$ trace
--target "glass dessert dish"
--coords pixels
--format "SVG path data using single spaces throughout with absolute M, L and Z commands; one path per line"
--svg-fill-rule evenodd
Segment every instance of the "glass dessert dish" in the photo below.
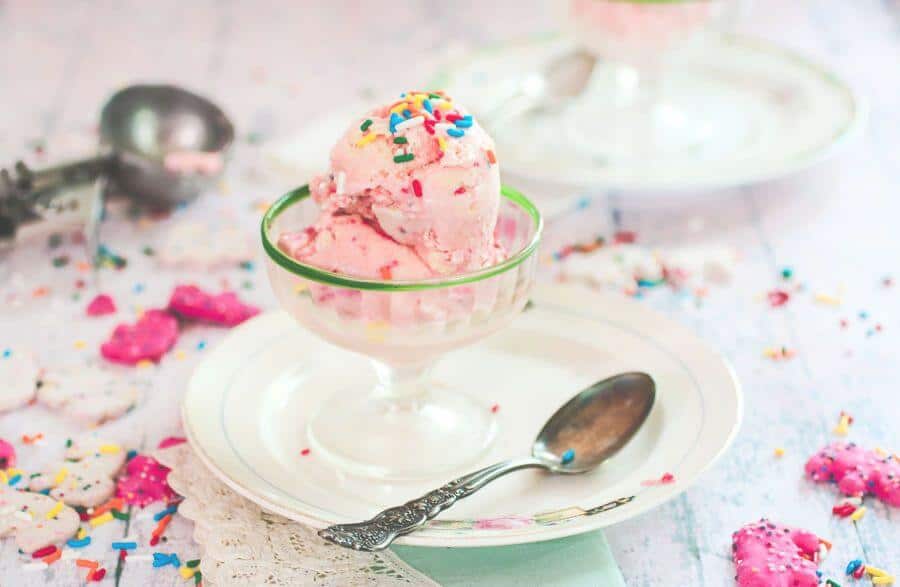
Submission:
M 710 33 L 726 28 L 737 17 L 741 0 L 571 0 L 565 17 L 580 49 L 596 57 L 597 62 L 585 91 L 572 104 L 565 121 L 566 132 L 577 149 L 604 163 L 637 167 L 674 156 L 730 147 L 735 138 L 729 120 L 733 109 L 727 100 L 709 98 L 717 93 L 699 85 L 680 67 L 692 51 L 703 50 L 703 42 Z
M 308 422 L 306 433 L 316 454 L 352 474 L 395 480 L 428 478 L 468 466 L 484 452 L 496 434 L 496 423 L 490 405 L 479 400 L 478 382 L 474 379 L 465 391 L 445 387 L 429 379 L 430 369 L 443 354 L 474 342 L 503 328 L 525 307 L 534 278 L 542 221 L 538 210 L 519 192 L 503 186 L 495 237 L 507 254 L 504 259 L 490 266 L 472 272 L 412 281 L 363 279 L 337 274 L 297 260 L 278 248 L 279 235 L 292 228 L 310 226 L 320 213 L 306 185 L 283 196 L 265 213 L 261 229 L 270 281 L 281 306 L 304 327 L 334 345 L 369 357 L 374 370 L 371 389 L 335 389 Z

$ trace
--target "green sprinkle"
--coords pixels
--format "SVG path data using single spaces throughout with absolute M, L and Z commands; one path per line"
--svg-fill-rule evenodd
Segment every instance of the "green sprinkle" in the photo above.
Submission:
M 200 563 L 200 559 L 193 559 L 195 560 L 186 561 L 185 564 L 188 568 L 193 568 L 197 567 Z
M 360 130 L 363 132 L 367 131 L 370 126 L 371 126 L 373 122 L 371 119 L 367 119 L 360 125 Z
M 442 96 L 433 93 L 429 93 L 428 96 L 431 99 L 442 99 Z
M 153 256 L 155 255 L 155 251 L 152 247 L 148 246 L 146 246 L 142 249 L 142 253 L 146 256 Z
M 66 255 L 56 257 L 52 259 L 52 265 L 57 268 L 63 267 L 69 264 L 70 258 Z
M 408 144 L 408 140 L 404 137 L 402 136 L 398 136 L 393 139 L 394 144 Z
M 57 233 L 54 233 L 49 236 L 48 241 L 48 246 L 51 248 L 56 248 L 60 246 L 63 242 L 63 238 L 61 234 Z
M 194 574 L 194 577 L 195 585 L 199 585 L 201 583 L 202 579 L 202 573 L 199 571 Z
M 831 579 L 827 579 L 825 584 L 829 587 L 841 587 L 841 584 Z
M 791 268 L 787 267 L 783 269 L 782 268 L 781 274 L 782 278 L 786 280 L 790 279 L 793 275 L 793 271 Z
M 398 155 L 393 158 L 394 163 L 401 163 L 408 162 L 414 159 L 414 155 L 411 153 L 407 153 L 409 154 Z
M 128 521 L 130 518 L 130 514 L 114 509 L 111 510 L 111 512 L 114 518 L 119 520 Z
M 72 446 L 73 442 L 71 438 L 68 438 L 65 444 L 66 448 L 70 448 Z

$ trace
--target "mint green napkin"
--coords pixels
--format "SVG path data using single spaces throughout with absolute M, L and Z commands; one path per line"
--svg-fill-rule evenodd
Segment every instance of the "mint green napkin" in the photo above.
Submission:
M 478 586 L 487 585 L 494 587 L 522 587 L 531 585 L 576 587 L 624 587 L 623 578 L 602 532 L 593 532 L 561 539 L 530 544 L 499 547 L 471 548 L 434 548 L 403 546 L 394 546 L 393 551 L 409 565 L 446 587 Z

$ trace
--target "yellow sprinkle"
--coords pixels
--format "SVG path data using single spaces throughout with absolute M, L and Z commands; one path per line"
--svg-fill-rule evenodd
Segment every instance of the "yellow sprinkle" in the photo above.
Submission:
M 845 436 L 848 434 L 849 430 L 850 423 L 849 416 L 843 414 L 840 419 L 839 423 L 833 430 L 834 434 L 841 436 Z
M 446 142 L 444 138 L 439 136 L 438 138 L 437 136 L 438 143 L 441 150 L 444 151 L 446 150 Z
M 5 471 L 0 470 L 0 482 L 4 485 L 8 484 L 8 477 Z
M 851 514 L 850 519 L 854 521 L 858 521 L 863 518 L 866 512 L 866 507 L 862 506 L 857 509 Z
M 877 455 L 883 458 L 889 455 L 888 454 L 884 449 L 879 447 L 875 447 L 873 450 Z
M 407 102 L 401 102 L 389 110 L 390 113 L 393 113 L 400 114 L 405 110 L 409 108 L 409 106 Z
M 385 334 L 389 327 L 389 323 L 382 321 L 374 321 L 366 323 L 366 335 L 367 339 L 373 342 L 383 342 L 385 338 Z
M 815 301 L 828 305 L 837 306 L 841 305 L 842 301 L 840 297 L 824 293 L 819 293 L 814 296 Z
M 450 102 L 446 101 L 442 101 L 437 104 L 439 109 L 444 110 L 444 111 L 449 110 L 452 108 L 452 104 Z
M 18 468 L 9 468 L 6 472 L 9 477 L 13 477 L 18 474 L 24 477 L 25 475 L 24 471 Z
M 54 486 L 58 486 L 64 481 L 68 474 L 68 470 L 64 467 L 59 470 L 59 471 L 55 477 L 53 482 Z
M 893 576 L 888 575 L 886 576 L 878 576 L 872 578 L 872 585 L 890 585 L 894 583 L 895 579 Z
M 179 572 L 184 579 L 190 579 L 197 573 L 197 568 L 191 568 L 186 566 L 182 566 L 179 570 Z
M 101 454 L 117 454 L 121 449 L 120 445 L 112 444 L 102 444 L 98 449 Z
M 75 349 L 80 350 L 86 348 L 87 344 L 85 341 L 81 340 L 76 340 L 73 344 L 73 345 Z
M 87 534 L 86 530 L 82 527 L 81 526 L 76 534 L 76 539 L 79 540 L 83 539 Z
M 142 369 L 146 368 L 151 367 L 153 366 L 153 362 L 151 360 L 147 359 L 142 359 L 136 363 L 136 367 Z
M 55 518 L 63 509 L 64 505 L 62 501 L 57 501 L 55 505 L 46 513 L 46 519 L 50 520 Z
M 363 147 L 369 144 L 375 140 L 378 136 L 375 132 L 370 132 L 359 139 L 355 144 L 358 147 Z
M 90 519 L 89 522 L 92 527 L 98 527 L 111 521 L 114 519 L 111 512 L 107 512 L 101 515 Z
M 776 349 L 772 347 L 769 347 L 765 349 L 764 348 L 763 355 L 768 358 L 773 358 L 779 355 L 779 351 Z
M 308 285 L 307 287 L 306 283 L 301 282 L 296 285 L 295 284 L 294 291 L 295 294 L 299 294 L 303 293 L 308 290 Z
M 785 453 L 785 449 L 781 448 L 782 447 L 779 447 L 775 448 L 774 453 L 776 457 L 782 457 Z
M 180 361 L 185 359 L 186 357 L 186 353 L 182 350 L 179 349 L 175 351 L 174 355 L 176 359 Z
M 888 577 L 890 576 L 888 572 L 884 570 L 877 567 L 871 566 L 867 564 L 865 568 L 867 573 L 871 576 L 876 577 Z

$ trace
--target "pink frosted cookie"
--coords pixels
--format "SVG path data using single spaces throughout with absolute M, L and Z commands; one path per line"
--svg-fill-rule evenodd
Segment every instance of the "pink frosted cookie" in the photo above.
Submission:
M 170 469 L 162 465 L 151 457 L 144 455 L 138 455 L 127 463 L 125 474 L 118 479 L 117 496 L 122 498 L 129 504 L 144 507 L 156 501 L 170 502 L 176 495 L 167 482 L 167 477 Z
M 176 342 L 178 335 L 178 327 L 177 320 L 168 313 L 162 310 L 149 310 L 133 325 L 123 323 L 117 326 L 108 341 L 102 344 L 101 353 L 105 358 L 113 362 L 128 364 L 132 365 L 144 360 L 158 361 Z
M 113 298 L 105 294 L 99 294 L 93 298 L 86 308 L 86 312 L 88 316 L 101 316 L 111 314 L 116 312 L 116 306 Z
M 853 443 L 835 442 L 825 447 L 808 460 L 805 467 L 806 474 L 815 482 L 836 482 L 840 491 L 845 495 L 862 497 L 867 494 L 872 494 L 890 506 L 900 507 L 900 463 L 896 456 L 883 454 L 861 448 Z
M 4 470 L 10 468 L 15 467 L 16 463 L 16 452 L 14 446 L 8 442 L 0 438 L 0 469 Z
M 758 522 L 747 524 L 733 534 L 732 557 L 736 567 L 736 583 L 742 587 L 815 587 L 820 583 L 816 572 L 818 563 L 831 546 L 811 532 L 780 525 L 763 518 Z
M 259 308 L 242 303 L 233 292 L 226 292 L 216 295 L 209 294 L 194 285 L 180 285 L 175 288 L 170 299 L 168 308 L 172 312 L 186 319 L 197 320 L 223 326 L 235 326 L 259 313 Z

